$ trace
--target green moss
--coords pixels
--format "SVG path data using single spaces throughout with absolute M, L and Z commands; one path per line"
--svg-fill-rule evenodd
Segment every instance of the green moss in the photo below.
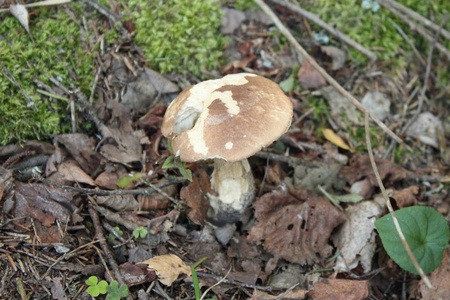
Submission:
M 222 13 L 218 2 L 209 0 L 168 0 L 164 1 L 144 0 L 132 0 L 127 3 L 132 13 L 129 18 L 133 19 L 136 30 L 135 42 L 142 47 L 150 66 L 157 69 L 162 73 L 177 72 L 184 74 L 188 72 L 201 76 L 200 68 L 211 70 L 217 68 L 217 60 L 222 56 L 222 49 L 226 41 L 219 31 Z
M 50 98 L 37 92 L 38 87 L 33 80 L 37 79 L 47 85 L 53 86 L 49 79 L 50 76 L 60 80 L 62 84 L 69 88 L 71 85 L 83 87 L 84 91 L 88 91 L 93 79 L 92 71 L 93 65 L 93 56 L 83 48 L 80 42 L 80 33 L 78 25 L 59 9 L 57 13 L 45 8 L 34 10 L 36 13 L 30 19 L 29 27 L 35 43 L 33 43 L 24 29 L 13 16 L 7 16 L 0 22 L 0 60 L 30 97 L 34 103 L 33 107 L 28 107 L 26 98 L 19 88 L 6 77 L 2 68 L 0 70 L 0 130 L 0 145 L 32 138 L 41 139 L 50 134 L 57 134 L 68 130 L 69 126 L 67 120 L 69 115 L 67 108 L 67 102 Z M 75 80 L 70 77 L 68 68 L 74 71 L 77 77 Z
M 405 62 L 402 56 L 402 50 L 410 52 L 410 48 L 401 36 L 392 25 L 392 21 L 402 26 L 405 32 L 409 33 L 410 39 L 414 41 L 426 54 L 427 44 L 418 34 L 412 34 L 408 26 L 392 14 L 387 9 L 383 8 L 375 12 L 361 8 L 361 0 L 343 0 L 337 1 L 319 0 L 317 1 L 298 1 L 306 8 L 318 15 L 326 22 L 333 25 L 339 30 L 365 47 L 375 52 L 380 59 L 387 61 L 391 61 L 398 67 L 403 67 Z M 436 19 L 435 22 L 438 23 L 444 14 L 449 12 L 448 0 L 425 1 L 415 0 L 402 0 L 401 3 L 428 18 L 435 15 Z M 352 55 L 358 63 L 364 63 L 367 59 L 364 55 L 351 48 Z M 316 28 L 319 32 L 322 29 Z

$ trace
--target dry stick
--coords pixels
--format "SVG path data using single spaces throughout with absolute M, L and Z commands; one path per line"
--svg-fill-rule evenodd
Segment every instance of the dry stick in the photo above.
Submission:
M 375 161 L 371 144 L 368 115 L 369 114 L 365 113 L 365 125 L 366 145 L 368 152 L 372 168 L 384 199 L 385 199 L 387 207 L 392 217 L 393 222 L 401 240 L 404 247 L 414 266 L 419 273 L 423 281 L 430 290 L 435 293 L 435 290 L 428 278 L 420 266 L 411 249 L 403 233 L 395 213 L 389 199 L 389 197 L 385 189 L 378 171 Z M 441 298 L 438 296 L 439 300 Z
M 430 32 L 420 25 L 415 23 L 408 18 L 408 17 L 401 13 L 389 4 L 385 2 L 380 2 L 384 7 L 388 9 L 391 13 L 395 15 L 399 18 L 409 26 L 411 30 L 416 31 L 424 37 L 431 43 L 434 41 L 433 35 Z M 449 60 L 450 58 L 450 51 L 445 48 L 446 47 L 439 43 L 436 43 L 436 47 L 442 54 L 446 55 Z
M 17 81 L 14 76 L 0 60 L 0 64 L 3 70 L 5 77 L 22 92 L 27 101 L 27 107 L 32 107 L 36 110 L 37 109 L 35 104 L 31 98 L 28 94 Z
M 445 37 L 445 38 L 450 39 L 450 32 L 444 29 L 440 30 L 438 25 L 432 22 L 421 15 L 397 2 L 392 0 L 377 0 L 382 4 L 386 3 L 408 15 L 412 18 L 418 21 L 423 23 L 426 27 L 427 26 L 436 31 L 441 31 L 440 34 Z
M 126 284 L 123 278 L 118 265 L 106 242 L 103 232 L 99 217 L 95 209 L 94 209 L 90 203 L 88 207 L 89 214 L 92 220 L 95 230 L 95 235 L 96 239 L 100 241 L 100 245 L 107 259 L 108 263 L 113 271 L 117 281 L 119 285 Z M 128 299 L 133 299 L 129 296 L 127 296 Z
M 355 98 L 348 92 L 336 81 L 321 67 L 317 63 L 296 40 L 290 32 L 281 22 L 272 10 L 262 0 L 254 0 L 262 9 L 265 13 L 269 15 L 274 22 L 278 28 L 289 41 L 295 48 L 298 54 L 302 56 L 302 59 L 306 59 L 314 69 L 315 69 L 337 90 L 343 95 L 351 101 L 353 105 L 357 107 L 360 111 L 364 113 L 368 113 L 373 120 L 388 134 L 399 143 L 403 143 L 403 141 L 393 132 L 380 120 L 372 114 L 365 109 L 356 98 Z
M 420 95 L 419 96 L 419 104 L 416 112 L 413 116 L 405 125 L 401 130 L 401 134 L 404 134 L 413 122 L 415 122 L 419 115 L 420 115 L 425 97 L 425 95 L 427 88 L 427 83 L 429 79 L 431 73 L 432 57 L 433 51 L 439 36 L 439 29 L 430 45 L 427 58 L 426 71 L 424 80 Z M 387 158 L 391 152 L 396 146 L 396 141 L 392 141 L 384 157 Z M 445 15 L 439 27 L 442 28 L 446 21 L 449 15 Z
M 322 20 L 316 15 L 308 11 L 303 9 L 295 4 L 289 3 L 283 0 L 271 0 L 271 2 L 281 5 L 315 23 L 323 28 L 331 34 L 335 36 L 342 41 L 351 46 L 360 52 L 365 55 L 371 60 L 373 61 L 377 59 L 376 54 L 362 46 L 362 45 L 358 43 L 335 28 L 331 26 Z

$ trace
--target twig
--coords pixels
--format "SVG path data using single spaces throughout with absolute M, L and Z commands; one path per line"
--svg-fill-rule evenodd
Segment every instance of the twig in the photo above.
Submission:
M 256 289 L 265 291 L 269 291 L 270 292 L 274 290 L 270 287 L 266 287 L 249 284 L 246 284 L 240 283 L 234 280 L 229 279 L 225 279 L 221 282 L 225 283 L 252 289 Z M 201 272 L 197 272 L 197 275 L 200 277 L 212 279 L 219 281 L 224 278 L 222 278 L 219 276 L 214 275 L 206 273 Z
M 63 260 L 66 259 L 68 259 L 74 255 L 80 250 L 87 247 L 92 245 L 98 242 L 102 242 L 99 240 L 95 241 L 93 241 L 83 245 L 61 256 L 51 265 L 50 266 L 45 273 L 41 278 L 46 278 L 49 274 L 53 267 Z
M 386 2 L 380 2 L 381 4 L 393 14 L 399 18 L 409 26 L 411 30 L 416 31 L 425 38 L 431 43 L 434 41 L 433 35 L 430 32 L 420 25 L 415 23 L 408 18 L 408 17 L 397 10 L 392 6 Z M 446 49 L 446 47 L 439 43 L 436 43 L 436 48 L 450 60 L 450 51 Z
M 93 208 L 97 211 L 104 217 L 108 220 L 112 222 L 114 222 L 125 227 L 129 230 L 133 231 L 137 229 L 139 225 L 131 221 L 124 219 L 120 216 L 120 214 L 113 212 L 105 208 L 94 203 L 92 203 Z
M 0 65 L 2 66 L 3 72 L 6 78 L 22 92 L 27 101 L 27 106 L 28 108 L 32 107 L 36 110 L 37 110 L 36 105 L 28 94 L 17 81 L 14 76 L 0 60 Z
M 437 42 L 439 35 L 439 29 L 436 34 L 432 43 L 430 44 L 427 59 L 426 69 L 425 76 L 422 88 L 419 97 L 419 104 L 417 109 L 415 113 L 406 124 L 405 124 L 400 133 L 404 134 L 413 122 L 415 122 L 419 115 L 420 115 L 425 97 L 425 95 L 428 86 L 427 83 L 429 79 L 431 71 L 432 60 L 432 56 L 434 48 Z M 397 146 L 396 141 L 393 140 L 390 145 L 386 153 L 385 157 L 388 157 L 391 152 Z M 449 15 L 445 15 L 439 27 L 442 28 L 446 21 Z
M 444 29 L 438 29 L 441 27 L 427 19 L 421 15 L 397 2 L 392 0 L 378 0 L 381 4 L 386 3 L 408 15 L 412 18 L 418 21 L 423 23 L 425 25 L 436 31 L 440 31 L 440 35 L 441 33 L 445 38 L 450 39 L 450 32 Z
M 426 64 L 425 60 L 424 60 L 412 41 L 411 40 L 402 29 L 398 24 L 391 20 L 389 20 L 394 27 L 403 38 L 410 46 L 416 56 L 419 60 L 422 65 L 425 66 Z
M 285 7 L 294 12 L 302 16 L 315 23 L 323 28 L 331 34 L 335 36 L 342 41 L 351 46 L 366 56 L 373 61 L 377 59 L 376 54 L 361 45 L 332 26 L 331 26 L 322 20 L 316 15 L 308 11 L 303 9 L 295 4 L 289 3 L 283 0 L 270 0 L 272 2 Z
M 149 185 L 151 188 L 155 190 L 160 194 L 178 206 L 180 203 L 180 202 L 171 196 L 166 193 L 158 187 L 147 181 L 145 181 L 145 184 Z
M 418 272 L 426 286 L 434 293 L 436 293 L 434 288 L 428 278 L 425 274 L 423 270 L 420 266 L 409 245 L 403 233 L 395 213 L 389 199 L 389 197 L 385 189 L 376 165 L 371 144 L 368 115 L 369 114 L 365 113 L 365 125 L 366 145 L 368 152 L 371 164 L 378 184 L 384 199 L 385 199 L 388 210 L 392 217 L 393 222 L 401 240 L 404 247 L 414 266 Z M 437 299 L 441 299 L 437 294 Z
M 155 185 L 152 184 L 152 187 L 143 189 L 121 190 L 102 190 L 86 188 L 79 188 L 65 185 L 54 182 L 43 178 L 37 173 L 33 173 L 33 177 L 40 182 L 47 184 L 72 192 L 81 193 L 89 195 L 106 196 L 111 196 L 116 195 L 120 196 L 127 195 L 143 195 L 147 196 L 152 194 L 162 188 L 169 185 L 180 183 L 187 181 L 187 179 L 183 178 L 176 180 L 162 183 Z
M 126 283 L 123 278 L 118 265 L 115 259 L 113 254 L 112 254 L 104 236 L 101 224 L 98 215 L 96 211 L 90 203 L 88 207 L 89 214 L 93 223 L 95 230 L 95 238 L 100 241 L 100 245 L 107 259 L 108 263 L 113 271 L 117 281 L 121 285 Z M 128 299 L 133 299 L 129 296 L 127 296 Z
M 223 278 L 221 279 L 213 285 L 211 286 L 206 290 L 205 291 L 202 295 L 200 299 L 201 300 L 203 300 L 206 296 L 209 291 L 216 286 L 217 286 L 221 283 L 224 282 L 230 273 L 232 268 L 230 266 L 230 268 Z
M 283 34 L 295 48 L 298 53 L 305 59 L 309 62 L 311 66 L 315 69 L 335 88 L 343 95 L 349 99 L 352 103 L 355 106 L 364 113 L 368 113 L 373 120 L 388 134 L 399 143 L 404 142 L 393 132 L 380 120 L 372 114 L 365 109 L 356 98 L 355 98 L 348 92 L 335 80 L 321 67 L 317 63 L 296 40 L 290 32 L 281 22 L 271 9 L 261 0 L 255 0 L 256 3 L 261 7 L 264 12 L 269 15 Z
M 409 121 L 402 130 L 402 134 L 406 132 L 406 131 L 412 123 L 416 121 L 417 118 L 421 112 L 423 104 L 425 98 L 425 94 L 427 90 L 428 85 L 427 83 L 429 79 L 431 70 L 432 60 L 432 55 L 439 36 L 439 29 L 429 47 L 429 49 L 427 59 L 426 71 L 424 80 L 420 95 L 419 96 L 419 104 L 415 114 Z M 449 15 L 445 15 L 440 26 L 440 28 L 442 28 L 446 21 Z

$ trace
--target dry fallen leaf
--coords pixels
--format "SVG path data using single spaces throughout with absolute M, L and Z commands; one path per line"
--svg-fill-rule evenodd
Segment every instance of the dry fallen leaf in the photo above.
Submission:
M 332 64 L 331 68 L 332 70 L 336 70 L 340 69 L 344 66 L 346 58 L 346 56 L 345 52 L 338 48 L 333 46 L 321 46 L 320 48 L 322 52 L 323 52 L 328 56 L 332 58 Z
M 199 177 L 194 177 L 193 181 L 187 186 L 182 188 L 180 195 L 181 199 L 185 200 L 187 204 L 191 209 L 188 214 L 189 219 L 193 222 L 198 225 L 203 225 L 209 208 L 209 202 L 206 196 L 207 193 L 213 193 L 210 186 L 207 175 L 205 171 L 201 171 Z
M 356 280 L 340 279 L 323 279 L 322 281 L 315 284 L 314 289 L 311 293 L 313 299 L 328 300 L 361 300 L 366 299 L 369 295 L 369 289 L 367 280 L 360 281 Z
M 251 300 L 274 300 L 281 299 L 294 300 L 305 299 L 306 295 L 308 294 L 308 290 L 294 290 L 280 293 L 276 295 L 271 295 L 265 292 L 259 290 L 255 288 L 251 298 L 248 299 Z
M 251 229 L 249 235 L 249 240 L 263 245 L 266 251 L 277 257 L 285 259 L 290 262 L 302 264 L 311 264 L 330 255 L 333 249 L 328 243 L 329 237 L 334 228 L 345 221 L 345 215 L 326 200 L 322 199 L 311 199 L 305 202 L 300 203 L 288 195 L 286 188 L 274 192 L 265 194 L 254 203 L 255 213 L 259 223 Z M 284 201 L 291 204 L 279 205 Z M 259 210 L 266 212 L 262 214 Z
M 380 205 L 372 201 L 364 201 L 348 207 L 345 211 L 347 217 L 347 221 L 341 227 L 337 234 L 332 237 L 333 242 L 338 248 L 341 254 L 338 258 L 334 267 L 338 272 L 345 271 L 349 271 L 355 268 L 361 263 L 365 273 L 370 272 L 372 258 L 375 252 L 376 246 L 374 227 L 374 223 L 377 218 L 381 216 L 384 210 Z
M 340 177 L 346 180 L 351 184 L 364 178 L 368 178 L 372 186 L 378 186 L 368 155 L 355 154 L 351 160 L 349 166 L 344 167 L 339 173 Z M 401 180 L 406 179 L 407 176 L 405 171 L 391 162 L 387 160 L 380 159 L 376 159 L 376 162 L 381 179 L 383 180 L 386 185 L 387 181 L 391 183 Z
M 156 273 L 160 282 L 167 286 L 171 286 L 174 281 L 178 278 L 180 274 L 185 274 L 191 277 L 191 268 L 181 260 L 178 256 L 171 254 L 167 255 L 156 256 L 148 260 L 142 262 L 139 264 L 147 264 L 149 269 L 154 270 Z
M 29 29 L 28 20 L 28 12 L 25 6 L 20 4 L 13 4 L 11 5 L 10 6 L 10 10 L 11 14 L 15 17 L 26 30 L 29 35 L 31 36 Z
M 417 196 L 419 192 L 419 187 L 417 186 L 411 186 L 409 187 L 401 190 L 394 193 L 392 197 L 395 199 L 398 207 L 401 208 L 407 207 L 415 205 L 418 201 Z
M 447 248 L 444 253 L 444 257 L 442 262 L 438 268 L 429 275 L 429 279 L 434 287 L 435 287 L 437 292 L 442 299 L 450 299 L 450 248 Z M 419 285 L 419 288 L 422 295 L 421 299 L 425 300 L 429 300 L 436 299 L 433 293 L 426 285 L 422 280 Z
M 348 123 L 350 122 L 353 124 L 359 124 L 361 123 L 358 118 L 358 112 L 355 106 L 351 105 L 350 101 L 343 95 L 332 86 L 325 87 L 321 87 L 320 91 L 329 104 L 331 111 L 331 115 L 333 119 L 339 127 L 345 130 L 348 130 Z
M 307 60 L 304 60 L 301 67 L 298 72 L 297 75 L 299 82 L 300 85 L 305 89 L 316 89 L 323 86 L 327 85 L 327 82 L 319 72 L 311 66 Z
M 350 150 L 349 146 L 345 143 L 345 141 L 332 130 L 328 128 L 323 128 L 322 131 L 324 135 L 325 138 L 332 143 L 341 148 L 346 150 Z
M 64 183 L 68 182 L 81 183 L 87 184 L 91 186 L 95 186 L 95 183 L 93 179 L 80 168 L 74 160 L 68 159 L 60 164 L 58 167 L 57 172 L 53 173 L 48 179 L 55 182 Z

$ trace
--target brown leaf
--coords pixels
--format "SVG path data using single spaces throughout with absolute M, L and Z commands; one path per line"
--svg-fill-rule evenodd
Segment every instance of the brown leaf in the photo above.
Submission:
M 208 177 L 205 171 L 203 169 L 200 173 L 199 177 L 194 177 L 192 182 L 187 186 L 182 188 L 180 195 L 181 199 L 185 200 L 187 204 L 191 209 L 188 214 L 189 219 L 193 222 L 198 225 L 203 225 L 205 221 L 206 215 L 209 208 L 209 202 L 206 196 L 206 193 L 212 193 Z
M 148 260 L 142 262 L 139 264 L 147 264 L 149 269 L 155 271 L 157 275 L 160 282 L 167 286 L 171 286 L 174 281 L 182 274 L 191 275 L 191 270 L 189 266 L 181 260 L 178 256 L 172 254 L 166 255 L 156 256 Z
M 142 267 L 128 262 L 120 265 L 119 268 L 121 274 L 125 282 L 129 287 L 153 281 L 156 277 L 155 271 L 150 270 L 146 267 Z
M 275 300 L 279 299 L 296 300 L 305 299 L 306 296 L 308 292 L 307 290 L 294 290 L 280 293 L 275 295 L 271 295 L 265 292 L 259 290 L 255 288 L 251 298 L 248 299 L 251 300 Z
M 51 282 L 51 286 L 52 298 L 58 300 L 67 300 L 67 297 L 64 291 L 65 290 L 62 283 L 62 277 L 53 277 L 51 280 L 49 276 L 48 278 L 47 276 L 46 281 Z
M 61 134 L 56 139 L 56 144 L 64 145 L 65 148 L 75 160 L 78 164 L 86 173 L 90 174 L 98 167 L 99 161 L 95 152 L 95 143 L 94 139 L 87 136 L 83 134 Z
M 419 188 L 416 186 L 411 186 L 409 187 L 401 190 L 397 192 L 392 196 L 396 201 L 399 208 L 402 208 L 412 206 L 416 204 L 417 204 L 418 200 L 417 200 L 416 196 L 419 192 Z
M 359 300 L 366 299 L 369 295 L 368 280 L 360 281 L 356 280 L 338 279 L 323 279 L 322 281 L 315 284 L 314 289 L 311 293 L 313 299 L 328 300 Z
M 140 143 L 140 140 L 136 134 L 132 131 L 131 132 L 127 129 L 108 127 L 103 125 L 99 128 L 104 138 L 111 138 L 116 142 L 112 144 L 107 144 L 103 145 L 100 149 L 100 153 L 111 162 L 120 163 L 125 165 L 130 166 L 131 163 L 139 161 L 141 157 L 142 151 Z
M 348 220 L 341 226 L 339 230 L 332 238 L 333 242 L 338 248 L 341 254 L 337 260 L 334 269 L 340 272 L 345 271 L 349 271 L 361 264 L 365 273 L 370 272 L 372 259 L 375 252 L 376 246 L 374 227 L 374 222 L 383 214 L 384 210 L 381 206 L 374 201 L 365 201 L 349 206 L 344 210 Z
M 447 248 L 444 254 L 443 260 L 439 267 L 435 270 L 429 275 L 429 279 L 439 295 L 443 299 L 450 299 L 450 248 Z M 425 300 L 429 300 L 436 299 L 434 293 L 421 281 L 419 285 L 419 288 L 422 295 L 421 299 Z
M 328 56 L 332 58 L 332 64 L 331 68 L 332 70 L 336 70 L 340 69 L 344 66 L 346 58 L 346 56 L 345 52 L 340 49 L 333 46 L 321 46 L 320 48 L 322 52 L 323 52 Z
M 44 224 L 48 226 L 53 223 L 55 218 L 59 220 L 64 224 L 68 222 L 71 216 L 71 211 L 67 208 L 76 209 L 69 203 L 72 199 L 73 195 L 65 190 L 46 186 L 43 184 L 34 184 L 32 185 L 26 184 L 16 181 L 16 188 L 15 197 L 16 201 L 15 214 L 15 218 L 31 216 L 39 220 Z
M 277 205 L 272 205 L 270 211 L 266 209 L 270 206 L 261 204 L 267 202 L 273 204 L 282 202 L 281 198 L 287 198 L 287 189 L 266 194 L 256 201 L 255 206 L 255 211 L 259 224 L 252 228 L 249 235 L 249 240 L 259 243 L 263 243 L 264 249 L 273 255 L 287 260 L 291 262 L 302 264 L 311 264 L 330 255 L 333 248 L 328 243 L 330 235 L 334 228 L 345 221 L 345 215 L 324 199 L 312 199 L 302 203 L 290 204 L 281 206 Z M 264 207 L 264 213 L 258 212 L 258 206 Z
M 0 166 L 0 200 L 2 199 L 4 194 L 7 194 L 12 186 L 13 182 L 13 172 Z
M 378 184 L 371 165 L 370 160 L 368 155 L 355 154 L 351 160 L 350 165 L 343 168 L 340 172 L 340 176 L 351 184 L 364 178 L 368 178 L 372 186 L 378 187 Z M 382 180 L 387 180 L 392 183 L 397 181 L 406 179 L 407 177 L 406 172 L 402 169 L 391 162 L 387 160 L 379 159 L 375 159 L 379 173 Z
M 326 86 L 327 84 L 326 80 L 323 77 L 317 70 L 313 68 L 307 60 L 304 60 L 301 67 L 298 72 L 297 75 L 300 85 L 305 89 L 316 89 L 322 86 Z
M 137 211 L 139 208 L 139 204 L 137 200 L 135 199 L 133 195 L 113 195 L 109 196 L 98 196 L 97 199 L 97 203 L 114 209 L 115 210 L 119 212 L 126 211 Z
M 55 182 L 64 183 L 68 182 L 81 183 L 87 184 L 92 186 L 96 186 L 94 180 L 79 167 L 75 161 L 70 159 L 61 163 L 58 167 L 57 171 L 51 175 L 48 179 Z

